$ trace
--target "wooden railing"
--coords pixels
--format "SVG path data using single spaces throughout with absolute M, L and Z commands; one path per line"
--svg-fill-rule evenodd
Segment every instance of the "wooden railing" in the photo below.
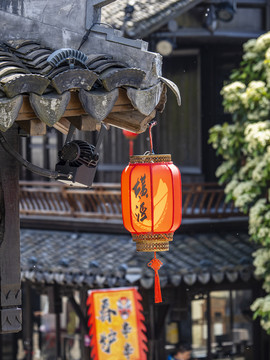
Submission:
M 20 215 L 51 216 L 86 218 L 113 219 L 118 220 L 122 219 L 121 212 L 121 197 L 120 184 L 101 183 L 93 185 L 91 189 L 82 189 L 69 187 L 59 182 L 32 182 L 20 181 Z M 183 193 L 182 209 L 183 213 L 183 218 L 202 218 L 207 217 L 216 218 L 220 218 L 243 215 L 234 207 L 233 202 L 225 203 L 225 195 L 223 189 L 219 187 L 216 183 L 184 184 L 182 189 Z
M 98 218 L 107 219 L 105 218 L 121 219 L 121 197 L 120 186 L 117 184 L 99 184 L 95 185 L 90 189 L 73 188 L 60 183 L 38 182 L 24 182 L 23 180 L 20 184 L 20 215 L 26 215 L 59 216 L 89 218 Z
M 235 216 L 242 216 L 243 214 L 235 207 L 233 202 L 226 203 L 224 190 L 216 183 L 195 183 L 193 184 L 183 184 L 182 195 L 183 193 L 182 204 L 183 217 L 188 218 L 212 217 L 217 218 Z

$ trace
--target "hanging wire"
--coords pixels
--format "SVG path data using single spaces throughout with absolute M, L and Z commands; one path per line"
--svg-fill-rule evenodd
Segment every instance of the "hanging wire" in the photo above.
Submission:
M 60 177 L 64 177 L 72 181 L 73 175 L 69 173 L 67 174 L 61 173 L 59 172 L 41 168 L 29 162 L 25 159 L 10 145 L 0 131 L 0 144 L 8 154 L 14 158 L 22 165 L 32 172 L 39 175 L 47 177 L 53 179 L 57 179 Z
M 157 123 L 158 122 L 154 120 L 150 122 L 149 125 L 149 132 L 150 148 L 150 152 L 151 154 L 155 154 L 153 148 L 153 144 L 152 131 L 153 125 L 154 127 Z

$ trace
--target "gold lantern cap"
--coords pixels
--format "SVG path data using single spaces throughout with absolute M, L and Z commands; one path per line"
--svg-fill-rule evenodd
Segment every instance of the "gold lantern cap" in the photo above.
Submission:
M 171 154 L 146 154 L 144 155 L 134 155 L 130 156 L 130 164 L 147 163 L 157 163 L 170 162 L 171 160 Z

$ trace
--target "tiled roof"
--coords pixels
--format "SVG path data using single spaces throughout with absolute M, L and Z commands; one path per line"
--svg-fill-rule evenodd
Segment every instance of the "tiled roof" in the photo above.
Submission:
M 153 286 L 154 272 L 146 265 L 153 256 L 153 253 L 136 253 L 136 247 L 129 235 L 66 232 L 22 229 L 21 234 L 21 258 L 22 280 L 28 280 L 37 284 L 48 284 L 57 283 L 61 285 L 76 287 L 84 286 L 89 288 L 102 287 L 126 286 L 139 283 L 146 288 Z M 247 233 L 202 233 L 200 234 L 176 234 L 168 252 L 158 253 L 158 257 L 164 264 L 160 270 L 161 286 L 168 284 L 178 286 L 182 281 L 190 286 L 197 282 L 205 285 L 211 280 L 217 283 L 227 280 L 233 283 L 237 280 L 248 281 L 252 275 L 253 270 L 252 263 L 252 253 L 255 247 L 249 242 Z
M 134 0 L 134 10 L 130 19 L 125 22 L 125 31 L 127 35 L 133 38 L 144 38 L 150 33 L 164 25 L 171 19 L 187 11 L 202 1 L 202 0 L 143 0 L 140 1 Z M 118 29 L 122 29 L 125 16 L 125 8 L 127 3 L 122 0 L 117 0 L 112 3 L 102 8 L 102 22 L 110 24 Z
M 71 92 L 77 91 L 83 108 L 93 118 L 100 122 L 108 116 L 118 98 L 120 88 L 124 87 L 133 106 L 145 116 L 150 115 L 159 103 L 163 87 L 162 81 L 157 78 L 155 84 L 147 80 L 146 71 L 130 66 L 125 62 L 114 59 L 111 54 L 87 54 L 71 49 L 52 50 L 32 40 L 10 40 L 0 45 L 0 110 L 2 115 L 0 121 L 0 130 L 5 131 L 12 126 L 18 115 L 23 102 L 23 95 L 29 95 L 30 103 L 37 117 L 51 127 L 61 119 L 69 103 Z M 146 107 L 144 99 L 147 94 L 149 100 Z M 142 97 L 141 91 L 145 92 Z

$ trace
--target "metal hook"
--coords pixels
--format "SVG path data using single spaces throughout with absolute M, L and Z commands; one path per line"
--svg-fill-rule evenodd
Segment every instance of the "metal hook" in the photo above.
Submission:
M 154 154 L 153 147 L 152 131 L 152 127 L 158 124 L 157 123 L 157 122 L 158 121 L 154 120 L 150 122 L 149 125 L 149 131 L 150 147 L 150 153 L 153 154 Z

